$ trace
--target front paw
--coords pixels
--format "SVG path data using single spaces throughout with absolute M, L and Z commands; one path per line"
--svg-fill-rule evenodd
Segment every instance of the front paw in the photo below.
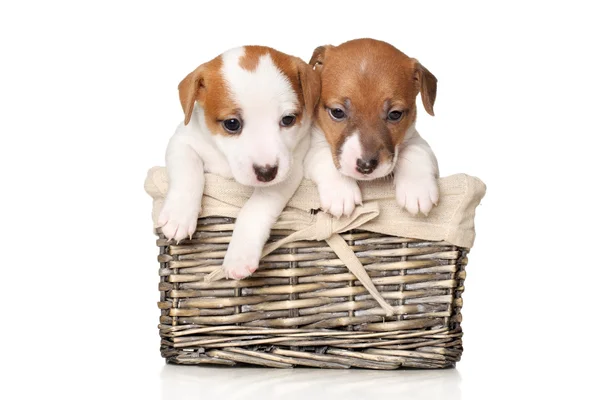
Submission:
M 321 183 L 318 188 L 322 210 L 328 212 L 335 217 L 338 218 L 343 215 L 348 216 L 353 212 L 357 204 L 362 204 L 362 198 L 360 189 L 357 183 L 354 179 L 343 176 L 333 180 Z
M 427 216 L 434 206 L 437 205 L 439 198 L 439 190 L 437 180 L 433 175 L 424 175 L 418 176 L 404 175 L 400 175 L 395 178 L 396 192 L 396 198 L 399 205 L 404 208 L 412 215 L 416 215 L 420 212 Z
M 186 196 L 168 195 L 159 216 L 158 223 L 163 233 L 168 240 L 174 239 L 177 243 L 186 238 L 191 238 L 196 229 L 197 221 L 200 211 L 200 205 Z
M 238 280 L 246 278 L 256 271 L 258 267 L 260 258 L 260 253 L 246 245 L 237 245 L 231 242 L 225 256 L 222 267 L 226 277 Z

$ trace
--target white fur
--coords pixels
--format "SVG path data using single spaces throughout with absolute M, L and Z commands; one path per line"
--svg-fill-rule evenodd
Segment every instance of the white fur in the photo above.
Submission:
M 371 174 L 366 177 L 355 172 L 356 156 L 362 153 L 357 133 L 350 136 L 343 146 L 340 158 L 341 170 L 338 170 L 334 164 L 329 146 L 320 127 L 316 123 L 311 132 L 311 146 L 305 158 L 305 176 L 316 183 L 319 191 L 322 209 L 329 212 L 336 217 L 350 214 L 355 210 L 355 205 L 363 203 L 360 190 L 355 179 L 375 179 L 389 174 L 393 170 L 398 204 L 414 215 L 420 212 L 427 215 L 438 201 L 439 195 L 437 180 L 439 173 L 436 157 L 426 141 L 420 137 L 413 124 L 408 130 L 403 142 L 396 150 L 392 162 L 387 165 L 380 166 Z
M 357 130 L 349 135 L 341 146 L 339 158 L 340 170 L 344 175 L 353 177 L 358 174 L 356 171 L 356 161 L 362 157 L 362 148 L 359 140 L 360 134 Z
M 398 159 L 394 173 L 394 181 L 396 189 L 396 197 L 398 204 L 414 215 L 420 212 L 427 215 L 438 202 L 439 198 L 439 190 L 437 180 L 439 173 L 438 163 L 434 153 L 428 144 L 418 133 L 413 125 L 408 130 L 404 140 L 398 152 Z
M 241 134 L 229 137 L 212 134 L 206 126 L 203 109 L 196 104 L 189 125 L 180 124 L 170 142 L 165 156 L 169 180 L 169 190 L 158 221 L 166 237 L 178 241 L 191 236 L 195 231 L 197 218 L 201 210 L 201 202 L 204 185 L 204 172 L 211 172 L 226 177 L 233 177 L 242 184 L 255 187 L 253 194 L 240 211 L 228 249 L 224 259 L 223 267 L 228 277 L 241 279 L 251 274 L 257 268 L 264 244 L 269 236 L 271 227 L 297 188 L 302 178 L 302 161 L 308 149 L 310 122 L 304 113 L 304 120 L 289 128 L 281 128 L 279 124 L 282 117 L 297 107 L 298 101 L 289 81 L 277 68 L 268 55 L 261 57 L 256 70 L 250 72 L 241 68 L 237 62 L 244 53 L 244 47 L 224 52 L 222 72 L 228 86 L 230 94 L 242 111 L 243 127 Z M 279 164 L 276 178 L 266 183 L 258 181 L 253 168 L 253 165 Z

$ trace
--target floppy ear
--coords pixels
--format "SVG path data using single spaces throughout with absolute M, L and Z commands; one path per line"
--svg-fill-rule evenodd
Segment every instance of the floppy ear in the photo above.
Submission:
M 419 88 L 421 95 L 422 101 L 425 109 L 430 115 L 434 116 L 434 112 L 433 107 L 436 97 L 437 87 L 437 80 L 435 76 L 428 70 L 415 59 L 415 68 L 414 79 L 418 82 Z
M 204 65 L 201 65 L 183 79 L 178 86 L 180 102 L 185 116 L 184 122 L 185 126 L 189 123 L 196 100 L 203 102 L 205 89 L 204 80 Z
M 312 66 L 315 70 L 321 65 L 324 63 L 326 57 L 326 53 L 334 46 L 328 45 L 324 45 L 326 46 L 320 46 L 316 48 L 313 52 L 313 54 L 309 62 L 310 66 Z
M 304 104 L 309 117 L 312 117 L 319 101 L 321 88 L 321 83 L 319 74 L 309 65 L 300 59 L 297 59 L 298 65 L 298 77 L 302 93 Z

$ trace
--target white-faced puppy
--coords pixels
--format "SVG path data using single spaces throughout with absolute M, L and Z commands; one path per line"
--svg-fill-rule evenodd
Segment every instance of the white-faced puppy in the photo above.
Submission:
M 416 111 L 416 96 L 420 91 L 425 110 L 432 115 L 436 92 L 436 78 L 416 60 L 407 56 L 388 43 L 369 39 L 357 39 L 336 46 L 322 46 L 315 50 L 310 63 L 321 76 L 321 94 L 312 135 L 311 147 L 305 159 L 306 176 L 318 185 L 322 209 L 337 217 L 351 214 L 357 204 L 363 201 L 356 180 L 371 180 L 384 177 L 393 172 L 398 204 L 413 214 L 428 214 L 438 200 L 438 168 L 435 156 L 426 141 L 422 139 L 415 129 Z
M 320 89 L 318 74 L 301 59 L 287 55 L 270 48 L 258 46 L 246 46 L 228 51 L 195 69 L 179 85 L 179 95 L 185 118 L 171 139 L 167 150 L 166 163 L 169 180 L 169 189 L 158 221 L 166 238 L 178 241 L 191 236 L 195 232 L 204 186 L 204 171 L 235 179 L 243 185 L 255 187 L 253 194 L 239 213 L 223 265 L 227 277 L 242 279 L 257 269 L 262 250 L 273 224 L 298 186 L 303 176 L 302 162 L 310 142 L 310 126 Z

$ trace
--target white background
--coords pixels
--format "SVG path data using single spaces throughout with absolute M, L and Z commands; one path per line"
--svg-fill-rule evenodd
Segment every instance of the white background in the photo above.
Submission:
M 296 1 L 132 2 L 2 2 L 0 8 L 0 111 L 2 319 L 2 369 L 0 390 L 4 399 L 45 397 L 54 398 L 168 399 L 339 398 L 495 399 L 514 398 L 600 398 L 597 378 L 599 353 L 598 292 L 600 261 L 598 249 L 599 96 L 598 15 L 591 2 L 439 2 L 363 1 Z M 142 188 L 147 168 L 163 164 L 167 140 L 182 117 L 176 86 L 190 70 L 231 47 L 246 44 L 263 44 L 308 59 L 315 47 L 361 37 L 384 39 L 420 61 L 440 79 L 434 119 L 421 110 L 417 126 L 437 154 L 443 175 L 464 172 L 482 178 L 489 188 L 477 215 L 477 239 L 470 256 L 464 306 L 464 355 L 456 370 L 425 372 L 316 371 L 302 370 L 284 371 L 166 367 L 159 355 L 156 252 L 150 217 L 151 201 Z

